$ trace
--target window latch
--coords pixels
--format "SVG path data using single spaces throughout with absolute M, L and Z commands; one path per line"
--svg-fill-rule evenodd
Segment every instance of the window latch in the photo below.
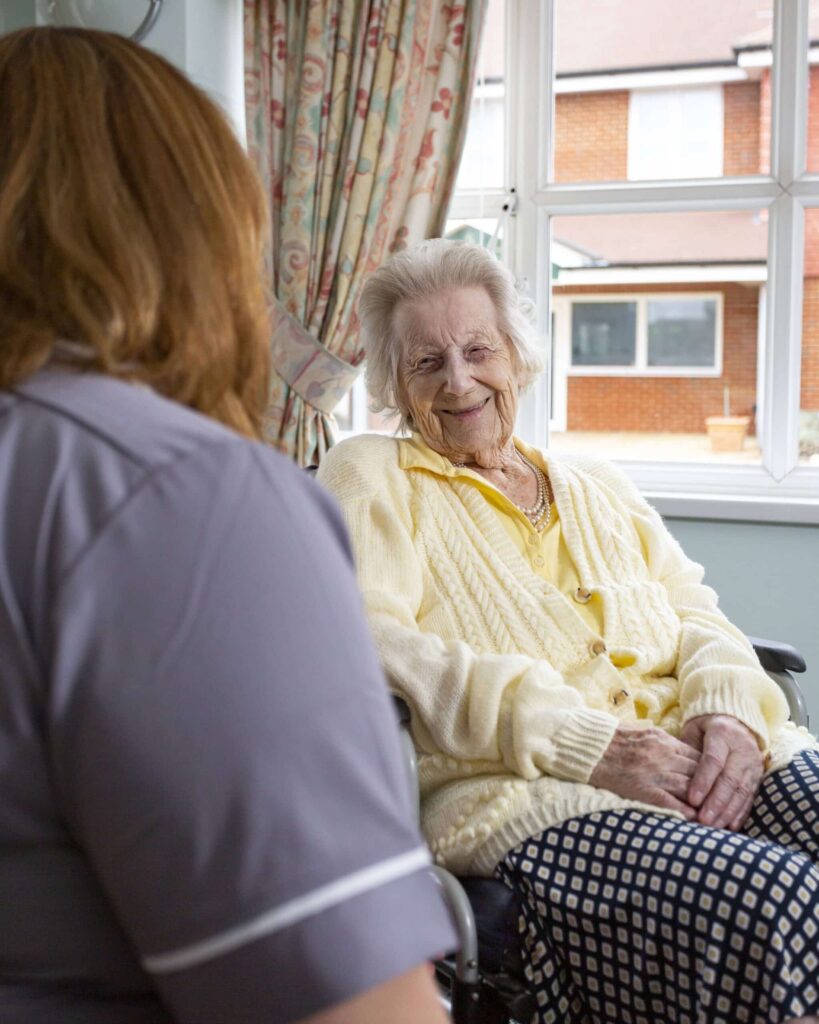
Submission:
M 503 212 L 508 216 L 516 216 L 518 209 L 518 201 L 516 191 L 514 187 L 508 190 L 507 198 L 502 207 Z

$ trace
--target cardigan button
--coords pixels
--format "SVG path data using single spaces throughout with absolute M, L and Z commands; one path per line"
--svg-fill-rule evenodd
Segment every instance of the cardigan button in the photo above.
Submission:
M 589 602 L 592 596 L 591 590 L 579 586 L 574 593 L 573 597 L 576 602 L 581 604 L 585 604 Z
M 606 653 L 607 649 L 605 642 L 601 639 L 597 638 L 589 644 L 589 649 L 592 655 L 596 657 Z
M 612 703 L 616 706 L 618 706 L 625 702 L 629 698 L 629 693 L 624 687 L 614 693 L 611 698 Z

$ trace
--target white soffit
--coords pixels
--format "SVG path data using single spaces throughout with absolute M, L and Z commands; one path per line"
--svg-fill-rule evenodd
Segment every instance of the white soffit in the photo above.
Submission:
M 769 49 L 760 49 L 740 52 L 737 57 L 737 62 L 740 68 L 766 68 L 772 66 L 772 51 Z M 808 60 L 809 64 L 815 64 L 819 63 L 819 47 L 815 46 L 811 46 L 808 51 Z
M 562 287 L 572 285 L 599 285 L 712 282 L 761 283 L 767 281 L 767 267 L 763 264 L 721 264 L 717 265 L 685 266 L 677 265 L 646 267 L 608 267 L 559 269 L 557 277 L 552 280 L 553 287 Z
M 772 67 L 772 51 L 768 48 L 742 51 L 737 56 L 737 63 L 713 66 L 651 70 L 614 71 L 562 77 L 558 76 L 554 85 L 554 92 L 559 94 L 682 87 L 688 86 L 746 81 L 752 79 L 746 70 Z M 810 46 L 807 59 L 811 65 L 819 64 L 819 46 Z
M 677 87 L 745 81 L 749 81 L 749 76 L 744 69 L 735 65 L 724 66 L 619 72 L 559 77 L 555 80 L 554 90 L 556 94 L 561 94 Z

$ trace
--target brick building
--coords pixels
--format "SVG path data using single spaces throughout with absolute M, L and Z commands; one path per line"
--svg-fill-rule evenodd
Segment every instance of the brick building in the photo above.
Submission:
M 765 210 L 554 218 L 553 223 L 552 420 L 556 430 L 703 432 L 705 417 L 725 412 L 753 417 L 757 412 L 759 356 L 764 345 L 764 310 L 767 273 L 767 214 Z M 770 130 L 771 20 L 746 0 L 724 0 L 701 19 L 696 16 L 697 3 L 677 6 L 681 24 L 669 29 L 669 5 L 643 0 L 618 5 L 562 0 L 557 4 L 554 172 L 556 182 L 680 179 L 762 174 L 769 171 Z M 801 409 L 819 411 L 819 210 L 808 210 L 805 228 L 805 274 Z M 811 67 L 808 170 L 819 170 L 819 67 Z M 819 37 L 819 19 L 811 14 L 811 39 Z

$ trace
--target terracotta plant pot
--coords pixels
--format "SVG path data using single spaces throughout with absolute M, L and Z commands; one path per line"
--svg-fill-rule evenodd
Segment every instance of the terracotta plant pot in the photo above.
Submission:
M 706 418 L 705 422 L 711 445 L 711 449 L 716 452 L 730 452 L 742 450 L 750 421 L 750 416 L 712 416 Z

